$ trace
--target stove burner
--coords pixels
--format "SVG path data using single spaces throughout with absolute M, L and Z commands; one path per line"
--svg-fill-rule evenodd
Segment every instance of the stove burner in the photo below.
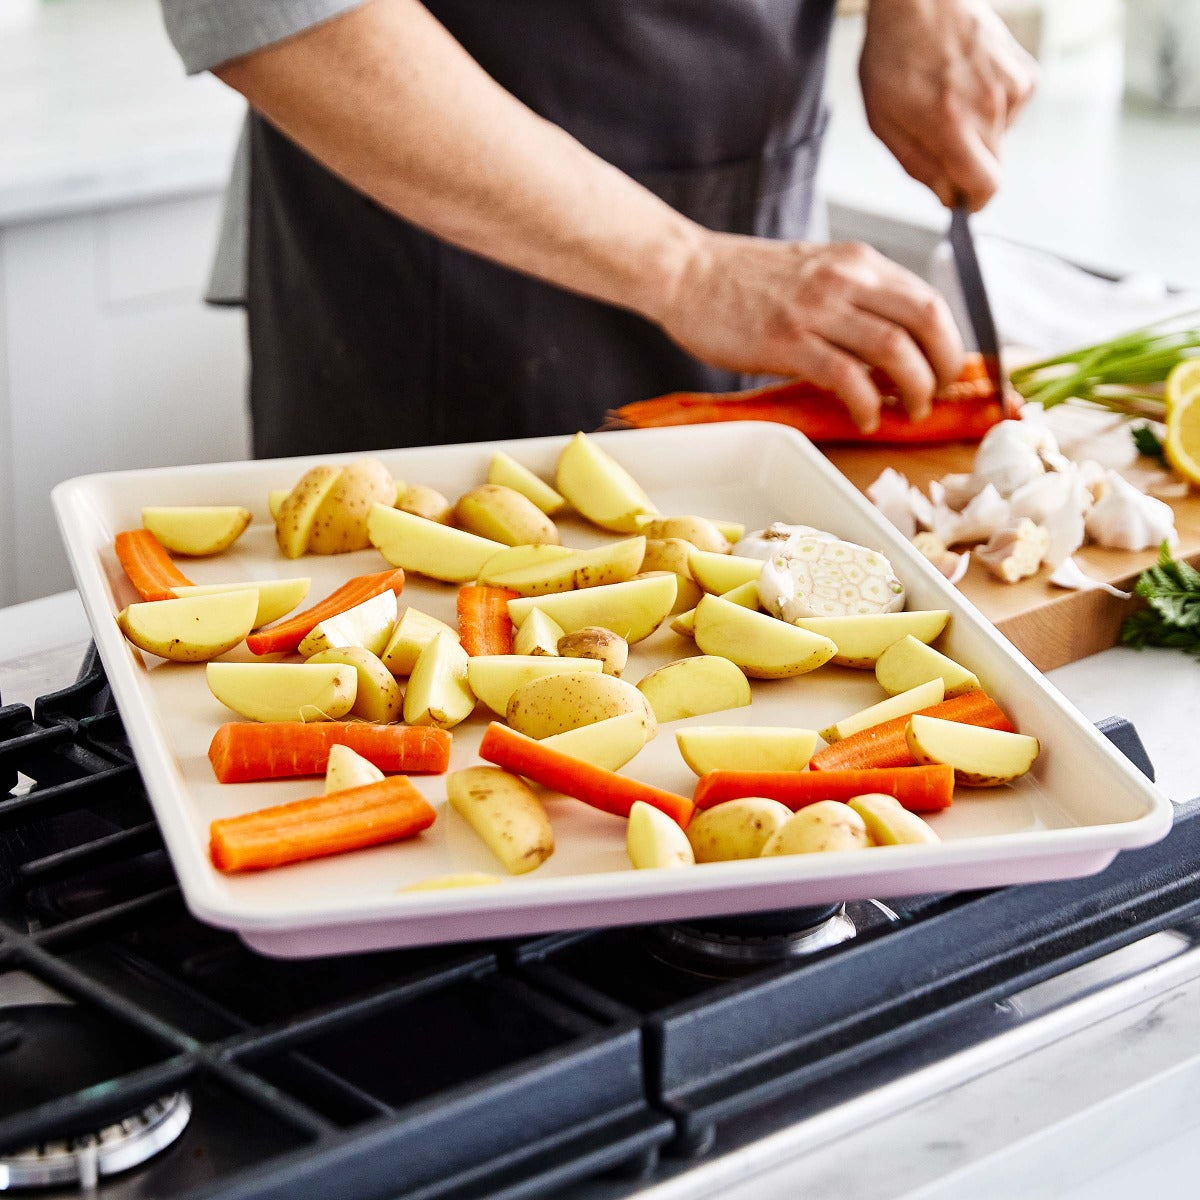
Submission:
M 96 1188 L 99 1179 L 140 1165 L 172 1144 L 185 1129 L 191 1114 L 191 1102 L 186 1092 L 178 1092 L 160 1098 L 131 1115 L 92 1134 L 66 1140 L 44 1143 L 11 1155 L 0 1157 L 0 1192 L 9 1189 L 77 1185 L 86 1193 Z

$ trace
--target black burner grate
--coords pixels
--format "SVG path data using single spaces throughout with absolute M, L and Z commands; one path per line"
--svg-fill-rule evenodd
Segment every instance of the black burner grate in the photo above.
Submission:
M 648 1171 L 660 1150 L 697 1154 L 711 1142 L 715 1126 L 876 1058 L 956 1016 L 1200 911 L 1200 823 L 1184 808 L 1170 837 L 1155 847 L 1121 854 L 1105 874 L 1073 882 L 888 902 L 901 919 L 870 924 L 851 942 L 732 980 L 708 977 L 662 956 L 663 938 L 654 929 L 616 929 L 506 943 L 412 950 L 301 962 L 267 960 L 186 913 L 94 650 L 74 686 L 27 707 L 0 708 L 0 980 L 33 979 L 105 1039 L 104 1078 L 44 1071 L 19 1101 L 0 1102 L 0 1155 L 98 1130 L 164 1095 L 186 1088 L 192 1098 L 193 1118 L 178 1142 L 146 1166 L 100 1183 L 99 1196 L 202 1196 L 262 1200 L 303 1195 L 422 1200 L 537 1197 L 606 1170 Z M 1150 774 L 1133 728 L 1118 722 L 1104 731 Z M 16 1059 L 0 999 L 0 1086 Z

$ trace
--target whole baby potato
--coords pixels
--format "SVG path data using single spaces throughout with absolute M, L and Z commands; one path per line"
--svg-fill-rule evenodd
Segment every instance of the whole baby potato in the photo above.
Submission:
M 647 741 L 657 733 L 657 725 L 653 711 L 642 693 L 630 684 L 607 674 L 576 671 L 535 679 L 521 686 L 512 694 L 507 707 L 506 719 L 511 728 L 528 736 L 539 739 L 628 712 L 642 714 Z
M 800 809 L 768 839 L 761 852 L 762 857 L 796 854 L 831 852 L 864 849 L 871 845 L 871 840 L 862 817 L 848 805 L 839 801 L 826 800 L 817 802 Z
M 628 662 L 629 647 L 625 639 L 607 629 L 594 626 L 583 628 L 559 638 L 557 645 L 557 654 L 563 657 L 577 657 L 601 660 L 603 673 L 619 678 Z
M 697 863 L 738 860 L 758 857 L 771 836 L 793 816 L 792 811 L 778 801 L 760 797 L 748 797 L 729 801 L 695 813 L 686 831 Z

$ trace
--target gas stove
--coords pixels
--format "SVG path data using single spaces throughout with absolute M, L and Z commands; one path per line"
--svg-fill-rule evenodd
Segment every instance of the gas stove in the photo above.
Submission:
M 269 960 L 251 952 L 233 935 L 194 921 L 184 907 L 99 662 L 89 651 L 76 684 L 26 705 L 0 706 L 0 1188 L 49 1196 L 270 1198 L 302 1195 L 422 1200 L 627 1195 L 653 1181 L 683 1178 L 722 1151 L 853 1099 L 875 1095 L 960 1051 L 1017 1030 L 1027 1013 L 1011 1000 L 1067 973 L 1134 953 L 1144 965 L 1158 931 L 1182 929 L 1200 910 L 1200 801 L 1180 808 L 1172 835 L 1156 846 L 1122 854 L 1099 876 L 1059 883 L 950 895 L 930 895 L 660 927 L 636 927 L 306 961 Z M 1100 728 L 1149 775 L 1151 766 L 1131 725 L 1114 719 Z

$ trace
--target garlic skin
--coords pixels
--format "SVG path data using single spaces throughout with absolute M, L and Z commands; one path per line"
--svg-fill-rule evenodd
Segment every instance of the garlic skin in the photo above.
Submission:
M 1023 516 L 1014 525 L 996 532 L 986 545 L 975 551 L 977 559 L 983 563 L 993 575 L 1007 583 L 1015 583 L 1034 574 L 1039 570 L 1049 543 L 1049 531 Z
M 792 540 L 798 537 L 813 537 L 826 540 L 836 540 L 835 534 L 806 525 L 775 522 L 764 529 L 747 534 L 732 547 L 732 554 L 740 556 L 767 560 L 779 552 Z
M 1049 584 L 1068 590 L 1102 590 L 1118 599 L 1127 600 L 1132 597 L 1132 593 L 1126 592 L 1112 585 L 1095 579 L 1087 575 L 1074 557 L 1069 557 L 1063 561 L 1049 577 Z
M 943 576 L 952 584 L 957 584 L 963 577 L 968 569 L 971 555 L 967 552 L 956 554 L 948 549 L 933 532 L 918 532 L 912 539 L 913 546 L 938 569 Z
M 995 486 L 989 483 L 959 514 L 944 504 L 935 506 L 932 532 L 948 547 L 963 544 L 972 544 L 987 540 L 995 532 L 1011 523 L 1009 502 L 1001 496 Z
M 1159 545 L 1165 540 L 1172 544 L 1178 540 L 1172 508 L 1164 502 L 1140 491 L 1115 471 L 1109 470 L 1105 475 L 1100 494 L 1088 512 L 1085 521 L 1087 535 L 1105 547 L 1135 551 Z
M 878 552 L 849 542 L 809 537 L 796 539 L 766 562 L 759 576 L 758 587 L 760 602 L 765 610 L 789 623 L 808 617 L 857 615 L 898 611 L 904 608 L 905 592 L 888 559 Z
M 908 539 L 912 538 L 917 528 L 917 522 L 912 508 L 911 499 L 912 488 L 906 476 L 888 466 L 866 489 L 866 495 L 880 512 Z

